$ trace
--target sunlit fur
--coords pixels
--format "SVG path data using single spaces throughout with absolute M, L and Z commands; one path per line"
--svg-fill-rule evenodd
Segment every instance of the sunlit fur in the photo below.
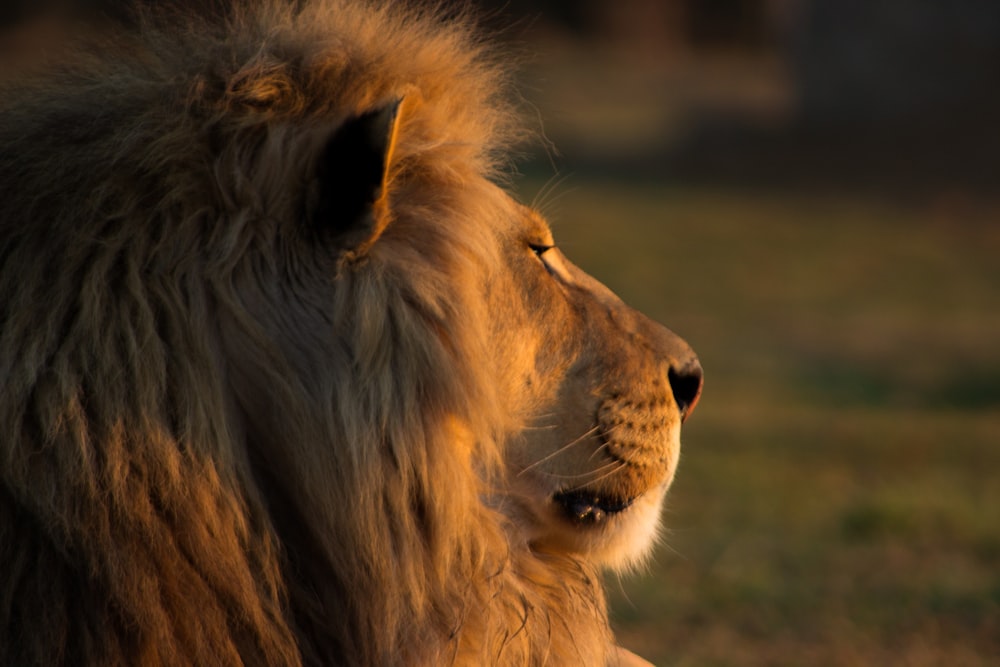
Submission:
M 513 417 L 500 407 L 488 354 L 489 320 L 481 289 L 498 260 L 494 237 L 482 231 L 513 208 L 488 179 L 512 130 L 499 72 L 461 20 L 445 21 L 390 6 L 329 1 L 304 4 L 274 2 L 219 17 L 141 14 L 130 37 L 101 33 L 74 47 L 46 75 L 6 87 L 0 100 L 0 539 L 0 665 L 256 664 L 431 665 L 450 664 L 603 664 L 611 650 L 602 595 L 594 568 L 576 556 L 532 553 L 500 514 L 480 501 L 500 459 L 497 436 L 511 429 Z M 345 117 L 401 96 L 406 106 L 388 185 L 393 222 L 363 262 L 335 267 L 299 225 L 301 184 L 321 142 Z
M 679 454 L 680 407 L 667 384 L 668 370 L 697 363 L 684 341 L 632 311 L 557 252 L 541 259 L 534 248 L 552 242 L 546 224 L 493 183 L 517 132 L 501 65 L 462 19 L 385 2 L 253 0 L 237 11 L 209 1 L 196 14 L 152 3 L 49 49 L 48 64 L 0 93 L 0 665 L 606 665 L 628 657 L 613 646 L 597 566 L 630 564 L 647 552 Z M 401 101 L 388 168 L 364 243 L 338 247 L 323 228 L 357 221 L 312 219 L 316 166 L 329 139 L 356 117 Z M 635 504 L 592 526 L 571 520 L 556 502 L 567 487 Z

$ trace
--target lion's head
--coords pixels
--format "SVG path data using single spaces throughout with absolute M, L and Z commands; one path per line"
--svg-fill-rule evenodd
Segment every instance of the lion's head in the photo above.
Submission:
M 610 290 L 572 264 L 559 250 L 547 225 L 536 212 L 517 206 L 499 240 L 510 275 L 499 282 L 499 303 L 492 310 L 502 316 L 492 324 L 498 333 L 497 356 L 503 359 L 507 395 L 522 403 L 520 414 L 525 415 L 525 428 L 511 437 L 505 451 L 509 487 L 503 499 L 536 546 L 566 550 L 612 566 L 627 565 L 643 555 L 655 534 L 661 503 L 674 474 L 680 449 L 680 426 L 699 398 L 702 380 L 700 365 L 692 350 L 679 337 L 622 303 Z
M 297 3 L 256 0 L 247 8 L 209 16 L 140 10 L 130 24 L 73 47 L 48 73 L 8 86 L 0 104 L 0 259 L 0 560 L 6 568 L 0 604 L 0 664 L 103 664 L 600 664 L 616 660 L 596 567 L 628 565 L 647 551 L 678 458 L 680 425 L 700 396 L 701 368 L 685 342 L 628 307 L 562 255 L 540 214 L 515 202 L 493 178 L 516 131 L 496 59 L 475 43 L 466 24 L 386 4 L 331 0 Z

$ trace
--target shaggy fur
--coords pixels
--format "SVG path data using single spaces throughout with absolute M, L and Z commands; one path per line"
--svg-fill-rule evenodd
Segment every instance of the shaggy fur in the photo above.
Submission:
M 511 214 L 511 205 L 488 180 L 513 131 L 500 73 L 463 23 L 377 2 L 256 2 L 251 9 L 185 18 L 185 13 L 136 13 L 130 31 L 104 31 L 69 49 L 65 57 L 32 80 L 6 86 L 0 99 L 0 564 L 0 665 L 280 665 L 603 664 L 614 658 L 595 567 L 574 555 L 531 551 L 505 516 L 483 502 L 497 477 L 503 437 L 519 428 L 519 415 L 496 396 L 502 371 L 490 360 L 495 338 L 483 293 L 501 263 L 488 230 Z M 400 97 L 404 106 L 387 186 L 392 221 L 364 259 L 339 258 L 299 224 L 304 188 L 321 142 L 345 119 Z
M 0 614 L 0 665 L 636 665 L 612 642 L 597 566 L 627 567 L 648 553 L 678 460 L 680 427 L 701 394 L 701 365 L 683 340 L 634 311 L 560 254 L 542 217 L 515 202 L 493 182 L 516 132 L 501 69 L 461 18 L 376 0 L 249 0 L 237 10 L 211 1 L 198 10 L 138 8 L 76 40 L 48 63 L 0 90 Z

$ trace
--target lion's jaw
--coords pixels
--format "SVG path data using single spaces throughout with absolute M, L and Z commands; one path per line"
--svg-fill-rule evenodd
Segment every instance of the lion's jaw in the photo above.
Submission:
M 604 405 L 592 415 L 594 425 L 580 435 L 570 436 L 569 424 L 555 425 L 543 418 L 526 430 L 511 455 L 515 460 L 511 494 L 523 526 L 528 526 L 528 538 L 536 548 L 579 553 L 600 564 L 618 570 L 632 568 L 646 557 L 658 536 L 660 511 L 677 468 L 680 450 L 680 424 L 676 409 L 663 412 L 675 415 L 659 428 L 633 422 L 622 422 L 620 414 L 611 412 Z M 631 428 L 625 430 L 624 423 L 631 423 Z

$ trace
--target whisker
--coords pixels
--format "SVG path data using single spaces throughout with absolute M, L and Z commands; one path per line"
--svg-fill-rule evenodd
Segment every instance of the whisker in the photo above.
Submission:
M 545 199 L 541 202 L 536 210 L 540 211 L 543 215 L 550 216 L 555 212 L 554 206 L 567 196 L 575 193 L 579 191 L 580 187 L 570 187 L 557 189 L 566 179 L 565 177 L 560 183 L 554 186 L 550 190 L 546 195 Z
M 574 440 L 526 467 L 519 472 L 518 476 L 526 472 L 559 455 L 575 445 L 583 441 L 587 438 L 596 433 L 600 426 L 595 426 L 589 429 L 580 436 Z
M 533 424 L 523 426 L 522 429 L 524 430 L 544 428 L 553 428 L 557 426 L 557 423 L 548 424 L 544 424 L 545 421 L 559 416 L 557 412 L 549 412 L 536 415 L 532 417 Z
M 600 473 L 610 467 L 622 467 L 622 462 L 618 461 L 613 461 L 592 470 L 582 473 L 570 475 L 565 475 L 554 473 L 542 472 L 547 477 L 569 480 L 585 478 Z M 584 485 L 603 478 L 607 475 L 600 475 L 593 480 L 589 480 L 583 483 Z M 615 470 L 611 470 L 607 474 L 615 473 Z
M 551 203 L 550 196 L 567 181 L 571 178 L 571 174 L 565 172 L 553 174 L 539 190 L 532 200 L 531 208 L 542 212 L 546 206 Z
M 544 430 L 552 430 L 558 428 L 558 424 L 548 424 L 546 425 L 533 425 L 525 426 L 521 429 L 525 431 L 531 430 L 533 431 Z
M 597 447 L 588 459 L 588 461 L 592 461 L 598 454 L 609 447 L 609 442 L 605 441 L 598 447 Z
M 624 423 L 619 423 L 617 424 L 611 424 L 605 427 L 605 430 L 610 434 L 612 434 L 619 430 L 628 429 Z
M 627 466 L 627 463 L 616 461 L 611 464 L 615 468 L 591 480 L 589 480 L 573 488 L 569 489 L 569 491 L 576 491 L 588 485 L 593 484 L 609 477 Z M 600 470 L 608 466 L 603 466 Z

